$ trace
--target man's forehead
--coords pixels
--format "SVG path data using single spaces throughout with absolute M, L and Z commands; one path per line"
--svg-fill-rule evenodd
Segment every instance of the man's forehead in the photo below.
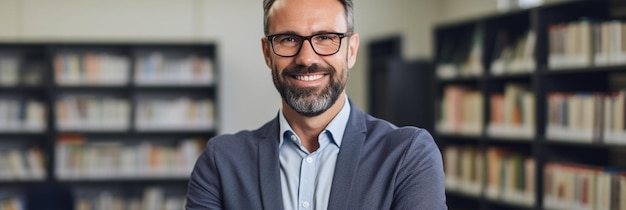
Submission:
M 268 12 L 268 23 L 272 33 L 280 33 L 286 30 L 294 31 L 298 28 L 302 28 L 308 30 L 313 30 L 307 32 L 324 31 L 344 31 L 343 27 L 347 27 L 345 12 L 340 2 L 336 0 L 277 0 L 272 6 Z

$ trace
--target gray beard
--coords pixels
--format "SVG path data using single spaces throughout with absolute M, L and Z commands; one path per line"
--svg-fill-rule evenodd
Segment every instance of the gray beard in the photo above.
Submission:
M 347 71 L 342 75 L 337 75 L 335 69 L 327 69 L 327 72 L 333 72 L 329 74 L 330 78 L 330 84 L 318 93 L 318 89 L 310 87 L 305 88 L 292 86 L 281 80 L 275 71 L 273 73 L 273 78 L 274 84 L 284 101 L 294 110 L 301 115 L 308 117 L 318 116 L 328 110 L 337 100 L 339 96 L 344 89 L 347 78 L 344 78 L 343 84 L 340 78 L 338 81 L 334 76 L 346 77 Z M 320 68 L 316 66 L 314 66 L 306 70 L 310 72 Z M 285 77 L 284 72 L 281 76 Z
M 317 90 L 313 88 L 284 87 L 281 95 L 288 105 L 298 113 L 304 116 L 311 117 L 317 116 L 323 113 L 329 109 L 337 100 L 343 88 L 339 86 L 331 84 L 331 86 L 327 87 L 318 95 L 316 95 Z

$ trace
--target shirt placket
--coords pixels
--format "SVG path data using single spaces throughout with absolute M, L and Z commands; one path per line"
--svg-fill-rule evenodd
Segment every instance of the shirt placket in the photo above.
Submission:
M 304 157 L 301 162 L 299 196 L 299 205 L 298 209 L 303 210 L 307 210 L 314 209 L 313 204 L 314 203 L 313 199 L 315 187 L 316 173 L 316 169 L 315 165 L 318 156 L 316 152 L 315 154 L 310 154 Z

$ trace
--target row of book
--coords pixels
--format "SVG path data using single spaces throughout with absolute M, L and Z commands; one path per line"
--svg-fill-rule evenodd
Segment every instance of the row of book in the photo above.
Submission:
M 445 184 L 448 191 L 462 193 L 474 196 L 479 196 L 484 193 L 487 199 L 527 206 L 532 206 L 535 202 L 535 179 L 536 165 L 534 159 L 521 153 L 501 147 L 491 147 L 487 148 L 486 152 L 474 146 L 460 146 L 448 146 L 443 149 L 444 167 L 446 174 Z
M 213 100 L 209 99 L 192 99 L 183 97 L 172 100 L 156 99 L 148 99 L 140 101 L 137 106 L 136 115 L 136 129 L 141 130 L 208 130 L 214 127 L 215 110 Z
M 626 64 L 626 21 L 620 20 L 594 20 L 586 18 L 578 21 L 566 22 L 548 25 L 548 66 L 552 69 L 557 69 L 594 66 L 619 65 Z M 499 30 L 496 34 L 494 44 L 493 57 L 491 61 L 490 72 L 494 75 L 534 71 L 537 65 L 535 60 L 536 36 L 535 32 L 531 30 L 516 36 L 505 30 Z M 483 72 L 482 55 L 482 42 L 484 38 L 478 27 L 474 27 L 475 32 L 466 40 L 444 40 L 437 66 L 437 76 L 442 79 L 461 76 L 479 75 Z
M 38 100 L 0 99 L 0 132 L 40 132 L 45 130 L 47 126 L 47 115 L 46 106 Z
M 596 92 L 548 92 L 547 97 L 546 136 L 549 140 L 559 140 L 583 142 L 600 142 L 610 144 L 626 144 L 626 90 L 606 93 Z M 494 93 L 489 98 L 489 121 L 486 127 L 487 135 L 494 137 L 512 137 L 526 139 L 531 139 L 535 134 L 536 123 L 535 114 L 535 101 L 534 94 L 524 85 L 511 83 L 504 86 L 504 93 Z M 436 128 L 439 133 L 448 134 L 473 135 L 480 135 L 483 129 L 482 124 L 483 113 L 482 94 L 475 90 L 462 86 L 452 85 L 444 87 L 444 92 L 440 107 L 440 113 Z
M 626 64 L 626 22 L 618 20 L 602 21 L 596 21 L 588 19 L 577 21 L 550 25 L 548 28 L 549 38 L 549 58 L 548 62 L 551 69 L 555 69 L 571 67 L 575 67 L 615 65 L 621 65 Z
M 20 85 L 29 86 L 33 86 L 40 85 L 42 80 L 42 71 L 43 71 L 41 66 L 33 65 L 35 63 L 28 63 L 31 65 L 26 65 L 22 64 L 22 61 L 19 56 L 13 55 L 0 55 L 0 86 L 8 87 Z
M 491 136 L 523 138 L 531 139 L 535 134 L 535 95 L 530 91 L 526 85 L 513 83 L 505 84 L 504 93 L 496 93 L 491 95 L 489 99 L 490 107 L 490 119 L 487 128 L 487 133 Z
M 115 85 L 113 86 L 128 84 L 128 81 L 130 69 L 130 60 L 128 57 L 119 55 L 104 53 L 67 53 L 59 53 L 54 56 L 54 76 L 56 84 L 69 86 L 82 85 Z
M 16 56 L 0 56 L 0 86 L 12 86 L 16 85 L 18 80 L 19 60 Z
M 585 165 L 566 163 L 546 163 L 544 171 L 544 208 L 551 209 L 557 209 L 606 210 L 626 210 L 626 170 L 610 169 Z
M 443 92 L 443 97 L 440 103 L 439 110 L 439 119 L 437 123 L 436 128 L 439 133 L 471 135 L 480 135 L 483 129 L 483 96 L 481 92 L 470 88 L 455 85 L 445 86 Z
M 160 85 L 164 84 L 171 85 L 209 85 L 213 83 L 214 79 L 213 61 L 207 57 L 201 57 L 194 54 L 183 56 L 164 56 L 163 53 L 157 52 L 153 52 L 146 56 L 139 58 L 135 65 L 135 83 L 142 85 Z
M 83 179 L 135 179 L 158 178 L 187 178 L 190 174 L 196 161 L 204 147 L 207 139 L 197 138 L 183 139 L 174 143 L 159 143 L 155 141 L 147 140 L 134 143 L 117 140 L 90 140 L 79 134 L 65 134 L 58 137 L 55 147 L 55 170 L 57 178 L 62 180 Z
M 64 86 L 77 86 L 81 85 L 102 86 L 121 86 L 129 84 L 131 72 L 131 59 L 127 56 L 104 53 L 72 53 L 66 52 L 56 54 L 54 58 L 54 72 L 56 84 Z M 187 86 L 200 85 L 204 86 L 211 85 L 214 81 L 214 69 L 212 60 L 207 57 L 203 57 L 193 54 L 182 56 L 168 56 L 158 52 L 154 52 L 146 56 L 140 57 L 135 61 L 134 79 L 134 83 L 138 85 L 178 85 Z
M 0 198 L 0 210 L 25 210 L 27 209 L 24 201 L 18 197 L 14 196 L 9 196 L 11 197 L 4 197 Z
M 530 30 L 523 34 L 516 37 L 509 31 L 505 30 L 501 30 L 497 32 L 493 51 L 494 55 L 491 64 L 490 69 L 491 75 L 513 74 L 518 73 L 533 72 L 536 68 L 535 52 L 536 40 L 536 35 L 534 31 Z
M 128 100 L 112 97 L 100 97 L 89 95 L 73 95 L 63 97 L 56 102 L 56 118 L 57 128 L 62 131 L 90 130 L 101 131 L 121 131 L 130 129 L 130 110 L 131 106 Z M 213 100 L 209 99 L 194 99 L 187 97 L 178 97 L 171 99 L 158 99 L 152 98 L 141 99 L 137 102 L 135 116 L 135 128 L 140 131 L 159 130 L 209 130 L 214 128 L 215 120 L 215 110 Z
M 166 193 L 167 189 L 160 187 L 147 187 L 139 197 L 130 197 L 121 192 L 119 192 L 112 190 L 100 190 L 96 191 L 84 190 L 76 190 L 74 209 L 79 210 L 177 210 L 184 209 L 186 198 L 184 194 L 178 195 L 169 195 Z
M 497 32 L 495 37 L 493 55 L 490 67 L 490 73 L 494 75 L 510 74 L 530 72 L 535 70 L 537 65 L 535 58 L 536 35 L 534 31 L 530 30 L 520 34 L 515 34 L 510 31 L 502 29 Z M 472 34 L 468 35 L 472 39 L 458 40 L 443 40 L 439 61 L 436 72 L 438 77 L 444 79 L 448 78 L 474 76 L 478 76 L 482 74 L 485 67 L 482 60 L 483 53 L 482 44 L 484 38 L 480 27 L 475 27 Z
M 554 92 L 548 93 L 547 99 L 548 105 L 547 114 L 546 135 L 549 140 L 560 140 L 584 142 L 600 142 L 610 144 L 626 144 L 626 90 L 616 92 L 609 93 L 561 92 Z
M 96 130 L 100 131 L 115 130 L 127 130 L 130 126 L 130 105 L 129 100 L 112 97 L 99 97 L 91 95 L 73 95 L 62 97 L 56 101 L 56 125 L 58 129 L 62 131 L 71 130 Z
M 484 67 L 482 60 L 483 52 L 482 46 L 483 40 L 483 33 L 480 27 L 476 27 L 471 30 L 464 30 L 459 37 L 445 37 L 442 43 L 443 47 L 440 49 L 436 73 L 437 77 L 444 79 L 458 77 L 468 77 L 481 75 L 483 71 Z
M 8 149 L 0 149 L 0 180 L 6 180 L 10 181 L 15 180 L 41 180 L 45 179 L 45 175 L 44 158 L 41 149 L 37 147 L 33 147 L 26 149 L 20 149 L 16 148 Z

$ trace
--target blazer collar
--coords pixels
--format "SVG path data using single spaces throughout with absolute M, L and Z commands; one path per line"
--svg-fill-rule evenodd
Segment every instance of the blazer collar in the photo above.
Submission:
M 259 129 L 262 136 L 259 142 L 258 153 L 259 167 L 259 180 L 263 209 L 274 210 L 282 210 L 283 206 L 281 190 L 280 173 L 280 166 L 278 146 L 279 142 L 279 125 L 278 116 Z
M 351 107 L 350 115 L 343 138 L 342 146 L 338 154 L 330 193 L 328 210 L 347 210 L 350 196 L 353 192 L 351 188 L 355 179 L 356 171 L 361 155 L 362 148 L 365 140 L 367 129 L 365 121 L 365 114 L 357 108 L 350 101 Z
M 358 164 L 367 129 L 365 121 L 365 114 L 353 105 L 352 101 L 350 101 L 351 110 L 347 125 L 343 136 L 343 140 L 340 151 L 338 155 L 330 194 L 328 210 L 346 210 L 348 205 L 351 188 L 355 179 L 356 171 Z M 281 190 L 280 173 L 280 166 L 278 146 L 279 142 L 279 123 L 278 116 L 258 130 L 261 135 L 261 139 L 259 143 L 259 180 L 263 205 L 263 209 L 282 210 L 283 206 Z

